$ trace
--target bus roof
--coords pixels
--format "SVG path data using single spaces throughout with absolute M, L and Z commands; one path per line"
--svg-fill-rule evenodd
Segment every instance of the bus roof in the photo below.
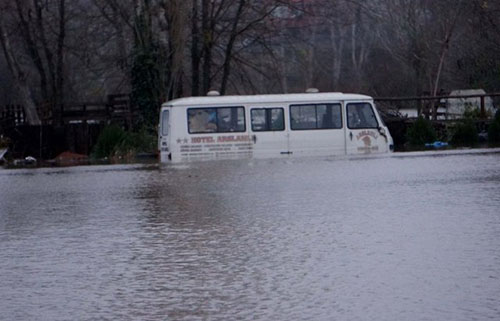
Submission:
M 312 102 L 331 101 L 354 100 L 362 100 L 364 101 L 373 99 L 370 96 L 358 94 L 350 94 L 335 92 L 326 92 L 324 93 L 310 93 L 288 94 L 249 95 L 217 96 L 204 96 L 180 98 L 169 101 L 163 104 L 163 106 L 197 106 L 208 105 L 251 104 L 280 103 L 303 103 Z

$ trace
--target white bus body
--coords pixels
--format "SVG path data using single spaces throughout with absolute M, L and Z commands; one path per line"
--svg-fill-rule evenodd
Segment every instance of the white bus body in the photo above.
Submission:
M 377 112 L 371 97 L 357 94 L 329 93 L 308 93 L 302 94 L 253 95 L 249 96 L 216 96 L 194 97 L 176 99 L 163 104 L 160 111 L 159 140 L 158 144 L 161 162 L 175 162 L 222 159 L 251 158 L 265 158 L 299 156 L 322 156 L 356 154 L 386 153 L 393 150 L 393 141 L 388 129 Z

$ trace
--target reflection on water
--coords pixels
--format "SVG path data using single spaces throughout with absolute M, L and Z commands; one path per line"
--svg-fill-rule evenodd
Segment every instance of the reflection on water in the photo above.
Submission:
M 11 320 L 386 320 L 441 320 L 500 319 L 500 153 L 473 153 L 437 157 L 424 153 L 406 157 L 272 160 L 215 162 L 169 165 L 105 166 L 26 170 L 0 170 L 0 319 Z

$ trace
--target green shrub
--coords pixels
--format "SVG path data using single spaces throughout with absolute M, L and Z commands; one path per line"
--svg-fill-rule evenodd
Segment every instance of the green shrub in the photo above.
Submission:
M 465 146 L 470 146 L 475 144 L 479 141 L 478 133 L 477 129 L 473 121 L 470 120 L 466 120 L 457 124 L 454 129 L 451 141 L 452 145 Z
M 129 157 L 141 152 L 151 152 L 155 151 L 157 139 L 155 135 L 144 129 L 138 132 L 126 132 L 120 127 L 115 125 L 111 125 L 104 128 L 99 137 L 96 144 L 93 149 L 92 156 L 94 158 L 101 158 L 119 156 L 124 156 Z
M 481 113 L 479 108 L 475 107 L 474 108 L 470 106 L 466 106 L 466 107 L 463 114 L 463 118 L 471 120 L 476 120 L 480 118 L 481 117 Z
M 412 126 L 407 129 L 406 135 L 408 142 L 412 145 L 423 145 L 426 143 L 431 143 L 436 141 L 436 133 L 430 121 L 423 118 L 419 117 Z
M 147 130 L 143 129 L 138 132 L 127 132 L 123 139 L 117 146 L 115 152 L 116 155 L 124 156 L 144 152 L 154 152 L 156 148 L 157 139 L 156 135 L 150 134 Z
M 488 128 L 488 138 L 489 142 L 494 143 L 500 143 L 500 110 L 498 110 L 495 115 L 495 118 Z
M 2 135 L 1 137 L 0 135 L 0 148 L 5 148 L 9 146 L 10 142 L 9 138 Z
M 117 146 L 119 146 L 124 139 L 126 135 L 125 131 L 120 127 L 116 125 L 109 125 L 103 129 L 99 136 L 96 144 L 93 149 L 92 156 L 94 158 L 103 158 L 113 156 L 116 150 Z
M 489 142 L 494 143 L 500 143 L 500 121 L 494 121 L 488 128 L 488 138 Z

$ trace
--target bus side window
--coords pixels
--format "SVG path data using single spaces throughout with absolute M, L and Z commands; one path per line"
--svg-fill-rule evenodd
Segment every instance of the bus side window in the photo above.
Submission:
M 188 130 L 190 134 L 203 133 L 213 133 L 236 132 L 245 132 L 245 122 L 244 107 L 215 107 L 213 108 L 194 108 L 188 109 Z
M 244 116 L 244 109 L 241 107 L 230 107 L 226 108 L 217 108 L 217 115 L 219 130 L 219 132 L 241 132 L 245 131 Z
M 217 132 L 217 128 L 216 113 L 215 109 L 212 108 L 208 109 L 197 108 L 195 109 L 188 109 L 188 123 L 189 129 L 188 127 L 190 133 L 204 133 Z
M 255 108 L 251 110 L 251 123 L 253 131 L 284 131 L 284 108 Z
M 324 105 L 317 105 L 318 124 L 318 128 L 327 129 L 338 129 L 342 128 L 341 104 L 326 104 Z
M 252 109 L 251 112 L 251 123 L 252 131 L 263 131 L 267 130 L 266 122 L 265 109 Z
M 284 126 L 284 109 L 282 108 L 273 108 L 267 111 L 270 122 L 271 128 L 271 130 L 276 131 L 282 131 L 285 129 Z
M 294 130 L 326 129 L 338 129 L 342 128 L 341 107 L 340 103 L 335 103 L 331 104 L 319 104 L 297 105 L 290 105 L 291 129 Z

